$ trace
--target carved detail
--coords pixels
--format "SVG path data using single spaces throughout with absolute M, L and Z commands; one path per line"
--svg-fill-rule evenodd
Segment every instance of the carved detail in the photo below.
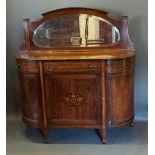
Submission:
M 68 93 L 68 95 L 67 93 L 65 97 L 63 97 L 63 102 L 68 105 L 71 106 L 80 106 L 80 104 L 84 103 L 86 99 L 86 98 L 81 96 L 80 94 L 72 93 Z

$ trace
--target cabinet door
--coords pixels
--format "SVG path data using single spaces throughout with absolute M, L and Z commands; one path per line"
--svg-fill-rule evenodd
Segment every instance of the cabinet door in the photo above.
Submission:
M 53 75 L 49 73 L 50 74 L 45 74 L 45 86 L 47 110 L 48 120 L 48 124 L 51 125 L 83 125 L 100 124 L 101 105 L 100 98 L 100 76 L 97 74 L 53 74 Z
M 39 74 L 26 74 L 20 73 L 20 77 L 21 87 L 22 101 L 23 113 L 23 118 L 27 123 L 31 123 L 32 125 L 37 126 L 42 122 L 42 109 L 41 98 L 40 81 Z
M 107 79 L 107 100 L 108 106 L 107 106 L 109 110 L 108 117 L 110 127 L 111 126 L 117 126 L 122 125 L 125 123 L 126 123 L 132 119 L 134 114 L 133 107 L 133 71 L 132 69 L 129 71 L 127 71 L 123 73 L 112 74 L 108 74 Z

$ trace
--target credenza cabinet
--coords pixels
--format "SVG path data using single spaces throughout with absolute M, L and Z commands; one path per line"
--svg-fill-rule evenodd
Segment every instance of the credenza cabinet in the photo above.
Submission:
M 35 22 L 31 22 L 27 19 L 24 20 L 24 32 L 25 34 L 24 43 L 20 51 L 16 57 L 20 83 L 23 120 L 28 126 L 41 129 L 45 142 L 48 142 L 48 128 L 88 128 L 101 129 L 102 142 L 106 144 L 106 128 L 115 128 L 133 125 L 134 115 L 134 78 L 135 56 L 135 51 L 128 35 L 128 19 L 125 15 L 121 20 L 115 20 L 107 16 L 107 12 L 92 9 L 80 8 L 66 8 L 53 11 L 43 14 L 43 18 Z

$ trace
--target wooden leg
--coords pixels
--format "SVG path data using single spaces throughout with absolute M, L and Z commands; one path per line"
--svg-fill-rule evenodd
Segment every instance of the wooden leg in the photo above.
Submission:
M 102 143 L 105 144 L 106 144 L 106 128 L 102 128 Z
M 44 141 L 44 143 L 48 143 L 48 129 L 41 129 L 43 135 Z
M 106 77 L 105 72 L 105 63 L 102 63 L 102 67 L 101 80 L 101 95 L 102 99 L 101 97 L 102 101 L 101 99 L 102 109 L 102 117 L 101 115 L 102 119 L 102 143 L 105 144 L 106 142 L 106 91 L 105 93 L 106 88 L 105 75 Z
M 43 119 L 44 127 L 40 130 L 42 130 L 42 133 L 44 138 L 44 142 L 47 143 L 48 143 L 48 135 L 47 120 L 47 112 L 45 99 L 44 88 L 44 82 L 43 69 L 43 65 L 41 61 L 39 63 L 40 74 L 40 78 L 41 90 L 42 104 L 43 115 Z
M 101 132 L 97 129 L 95 129 L 96 134 L 97 134 L 100 139 L 102 143 L 102 144 L 106 144 L 106 129 L 104 128 L 102 128 L 102 133 L 99 133 Z
M 129 125 L 131 127 L 135 126 L 134 125 L 134 124 L 133 120 L 132 120 Z

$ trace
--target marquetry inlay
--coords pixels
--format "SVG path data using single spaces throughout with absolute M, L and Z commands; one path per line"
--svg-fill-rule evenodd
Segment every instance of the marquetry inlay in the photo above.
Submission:
M 80 104 L 84 103 L 86 99 L 86 98 L 80 95 L 80 94 L 73 93 L 70 93 L 66 94 L 63 98 L 63 102 L 68 105 L 76 106 L 80 106 Z

